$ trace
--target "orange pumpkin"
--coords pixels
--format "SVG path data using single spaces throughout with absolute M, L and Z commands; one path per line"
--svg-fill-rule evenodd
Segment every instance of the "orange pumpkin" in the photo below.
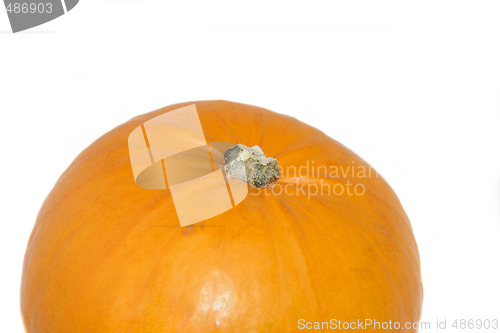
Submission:
M 368 176 L 369 165 L 348 149 L 319 131 L 290 117 L 256 107 L 225 101 L 201 101 L 170 106 L 135 118 L 105 134 L 80 154 L 59 179 L 41 208 L 25 254 L 21 290 L 21 304 L 24 326 L 28 332 L 289 332 L 318 322 L 341 325 L 345 322 L 371 320 L 375 323 L 418 322 L 421 313 L 422 293 L 419 256 L 410 223 L 396 195 L 383 179 L 372 172 Z M 136 185 L 132 172 L 127 140 L 130 133 L 144 122 L 161 114 L 194 103 L 196 107 L 208 142 L 230 142 L 261 147 L 265 154 L 277 158 L 282 177 L 264 189 L 249 188 L 249 195 L 234 208 L 199 223 L 180 228 L 170 190 L 145 189 Z M 301 175 L 290 173 L 303 167 Z M 322 186 L 329 190 L 314 194 Z M 399 331 L 393 327 L 377 331 Z

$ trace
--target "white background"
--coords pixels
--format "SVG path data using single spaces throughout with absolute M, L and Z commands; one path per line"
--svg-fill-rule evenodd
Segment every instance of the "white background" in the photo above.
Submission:
M 291 115 L 323 131 L 352 149 L 378 170 L 394 188 L 411 220 L 421 255 L 424 290 L 423 321 L 500 317 L 500 1 L 351 1 L 343 3 L 328 1 L 233 1 L 81 0 L 79 5 L 63 17 L 23 33 L 11 34 L 5 11 L 0 7 L 0 168 L 2 178 L 0 188 L 0 248 L 2 273 L 0 277 L 0 332 L 22 332 L 19 305 L 19 288 L 24 251 L 39 208 L 57 179 L 78 153 L 101 135 L 132 117 L 173 103 L 203 99 L 224 99 L 257 105 Z M 456 332 L 448 321 L 448 332 Z

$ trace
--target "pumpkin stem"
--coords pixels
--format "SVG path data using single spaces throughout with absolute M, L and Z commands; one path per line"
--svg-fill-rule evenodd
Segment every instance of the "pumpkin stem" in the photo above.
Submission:
M 276 159 L 271 157 L 267 157 L 259 146 L 248 147 L 241 144 L 236 144 L 225 151 L 224 155 L 225 171 L 231 178 L 238 179 L 245 181 L 255 188 L 264 187 L 280 178 L 280 173 Z

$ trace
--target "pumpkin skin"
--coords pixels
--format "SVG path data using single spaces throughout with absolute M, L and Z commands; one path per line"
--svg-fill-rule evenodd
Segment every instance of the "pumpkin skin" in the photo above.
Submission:
M 314 161 L 315 171 L 321 166 L 346 168 L 353 165 L 370 168 L 365 162 L 348 149 L 319 131 L 292 118 L 257 107 L 225 101 L 201 101 L 174 105 L 137 117 L 105 134 L 79 155 L 59 179 L 41 208 L 25 254 L 21 288 L 21 310 L 25 329 L 29 332 L 296 332 L 300 318 L 307 322 L 348 321 L 371 319 L 380 322 L 418 322 L 421 313 L 422 289 L 418 250 L 408 218 L 394 192 L 381 177 L 358 177 L 350 172 L 337 178 L 324 174 L 296 179 L 287 173 L 287 166 L 305 166 L 307 160 Z M 267 156 L 275 157 L 284 172 L 279 180 L 264 191 L 252 188 L 243 202 L 227 212 L 191 226 L 180 227 L 169 190 L 142 189 L 134 183 L 126 140 L 133 129 L 155 116 L 195 103 L 208 142 L 238 142 L 248 146 L 259 145 Z M 309 197 L 298 191 L 293 195 L 268 193 L 276 186 L 318 183 L 322 181 L 331 184 L 363 184 L 364 195 L 326 194 Z M 383 329 L 387 333 L 401 330 Z

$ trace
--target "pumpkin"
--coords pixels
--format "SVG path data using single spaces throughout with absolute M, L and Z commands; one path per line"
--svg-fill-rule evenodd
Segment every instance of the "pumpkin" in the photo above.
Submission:
M 372 323 L 365 331 L 401 331 L 394 323 L 418 322 L 421 314 L 422 290 L 419 254 L 410 223 L 396 195 L 385 181 L 364 161 L 345 147 L 321 132 L 293 118 L 256 107 L 227 101 L 201 101 L 174 105 L 137 117 L 105 134 L 80 154 L 62 175 L 41 207 L 25 253 L 21 287 L 21 307 L 24 326 L 27 332 L 287 332 L 329 324 L 331 329 L 357 321 Z M 128 144 L 129 134 L 147 121 L 165 113 L 195 104 L 207 142 L 228 142 L 252 147 L 259 146 L 266 155 L 276 158 L 280 169 L 279 179 L 259 189 L 248 185 L 248 195 L 231 209 L 202 221 L 180 227 L 171 189 L 149 189 L 138 186 L 134 178 Z

